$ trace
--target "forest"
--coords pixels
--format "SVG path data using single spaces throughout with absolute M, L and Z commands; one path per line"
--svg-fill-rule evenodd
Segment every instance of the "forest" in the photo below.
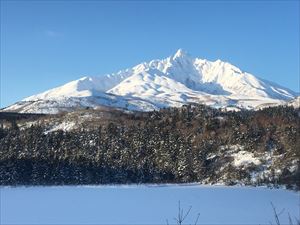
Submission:
M 62 115 L 37 115 L 29 116 L 0 114 L 0 185 L 58 185 L 103 184 L 156 183 L 179 183 L 198 182 L 202 184 L 249 185 L 267 185 L 271 187 L 283 186 L 293 189 L 300 189 L 300 138 L 299 109 L 285 106 L 272 107 L 254 111 L 243 110 L 238 112 L 215 109 L 202 105 L 193 104 L 184 106 L 180 108 L 169 108 L 148 112 L 125 112 L 114 110 L 105 112 L 106 116 L 98 117 L 90 117 L 91 121 L 87 124 L 79 122 L 79 116 L 82 112 L 72 112 L 72 119 L 76 126 L 69 130 L 54 130 L 50 132 L 46 132 L 51 124 L 45 122 L 49 118 L 53 118 L 57 121 L 63 122 L 69 113 Z M 104 113 L 96 110 L 85 109 L 84 114 Z M 24 127 L 23 123 L 31 125 Z

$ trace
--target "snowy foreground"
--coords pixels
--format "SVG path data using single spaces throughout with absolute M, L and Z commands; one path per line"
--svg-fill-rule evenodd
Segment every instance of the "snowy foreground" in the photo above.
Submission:
M 281 189 L 274 189 L 247 187 L 200 186 L 193 184 L 189 185 L 144 185 L 138 186 L 134 185 L 122 186 L 82 186 L 74 187 L 70 186 L 62 187 L 19 187 L 15 188 L 7 187 L 1 188 L 1 219 L 0 224 L 166 224 L 166 218 L 170 224 L 174 222 L 173 218 L 177 215 L 178 203 L 180 199 L 182 208 L 186 210 L 192 206 L 189 218 L 186 222 L 191 224 L 196 217 L 197 213 L 201 213 L 198 224 L 266 224 L 274 222 L 271 202 L 277 207 L 278 211 L 285 209 L 280 218 L 282 223 L 288 224 L 288 212 L 293 217 L 299 218 L 299 208 L 300 198 L 299 193 Z

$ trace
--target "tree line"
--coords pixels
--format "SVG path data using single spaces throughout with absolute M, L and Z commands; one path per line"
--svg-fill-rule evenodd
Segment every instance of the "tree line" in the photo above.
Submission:
M 258 185 L 285 185 L 290 188 L 300 188 L 300 165 L 299 110 L 292 107 L 278 106 L 255 111 L 228 112 L 199 105 L 189 105 L 179 108 L 169 108 L 158 111 L 129 113 L 123 112 L 118 113 L 118 120 L 114 119 L 104 121 L 100 119 L 95 119 L 94 126 L 77 125 L 75 129 L 68 131 L 58 130 L 51 132 L 44 132 L 50 128 L 40 122 L 29 127 L 20 129 L 18 116 L 13 121 L 10 117 L 11 127 L 0 127 L 0 185 L 51 185 L 106 184 L 143 183 L 176 183 L 197 182 L 209 184 L 220 183 L 231 185 L 237 184 Z M 250 153 L 262 162 L 258 165 L 250 163 L 239 166 L 234 165 L 234 154 L 241 151 Z

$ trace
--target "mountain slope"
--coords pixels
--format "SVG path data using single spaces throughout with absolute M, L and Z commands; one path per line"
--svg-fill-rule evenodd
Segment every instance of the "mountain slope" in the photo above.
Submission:
M 293 106 L 295 108 L 300 108 L 300 96 L 296 97 L 296 98 L 292 100 L 287 103 L 288 106 Z
M 198 182 L 205 184 L 210 184 L 275 185 L 282 184 L 300 190 L 300 163 L 299 110 L 291 107 L 285 107 L 279 106 L 256 111 L 227 112 L 202 105 L 189 105 L 178 108 L 169 108 L 153 112 L 125 112 L 121 110 L 114 110 L 104 107 L 100 110 L 77 110 L 72 112 L 55 115 L 34 115 L 11 113 L 0 113 L 0 185 L 56 185 L 152 183 L 175 183 Z
M 6 111 L 56 113 L 62 111 L 71 111 L 77 108 L 108 106 L 132 110 L 147 111 L 171 106 L 178 107 L 184 104 L 191 103 L 199 103 L 209 105 L 215 107 L 226 107 L 230 106 L 236 109 L 242 108 L 253 109 L 261 105 L 276 104 L 282 104 L 286 101 L 294 98 L 297 94 L 292 91 L 271 82 L 260 79 L 251 74 L 242 71 L 238 68 L 228 63 L 218 60 L 214 62 L 197 58 L 193 58 L 180 48 L 174 55 L 162 60 L 153 60 L 147 63 L 142 63 L 132 68 L 120 71 L 117 73 L 94 77 L 84 77 L 78 80 L 72 81 L 64 85 L 47 91 L 40 94 L 31 96 L 5 109 Z

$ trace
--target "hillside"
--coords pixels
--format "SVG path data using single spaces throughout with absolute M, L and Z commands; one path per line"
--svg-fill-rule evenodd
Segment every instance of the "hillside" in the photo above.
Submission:
M 37 185 L 139 183 L 176 183 L 197 182 L 205 184 L 221 184 L 232 185 L 236 184 L 257 185 L 285 185 L 290 188 L 299 188 L 300 162 L 299 148 L 300 144 L 299 110 L 292 107 L 281 106 L 252 111 L 228 112 L 199 105 L 190 105 L 179 108 L 171 108 L 148 112 L 126 112 L 108 108 L 97 110 L 88 109 L 55 115 L 42 115 L 37 118 L 18 118 L 14 120 L 1 117 L 0 142 L 0 185 Z

